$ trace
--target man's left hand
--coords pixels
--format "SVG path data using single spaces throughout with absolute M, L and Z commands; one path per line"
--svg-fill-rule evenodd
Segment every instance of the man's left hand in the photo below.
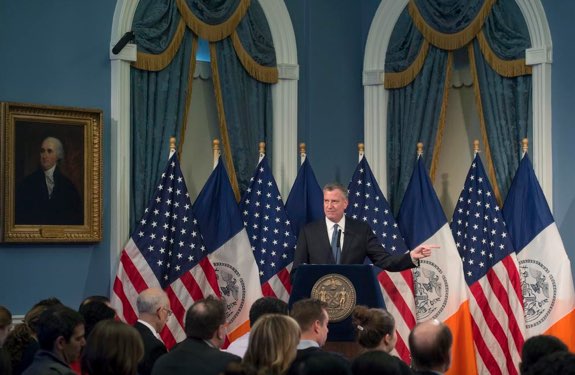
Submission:
M 440 248 L 440 246 L 436 245 L 432 245 L 424 244 L 411 251 L 410 254 L 412 260 L 417 260 L 425 258 L 430 256 L 432 252 L 432 249 L 436 248 Z

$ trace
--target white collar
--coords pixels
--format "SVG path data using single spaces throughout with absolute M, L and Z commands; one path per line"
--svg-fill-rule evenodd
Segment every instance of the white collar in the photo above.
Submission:
M 326 225 L 329 231 L 330 230 L 331 230 L 335 224 L 338 224 L 339 228 L 343 231 L 345 231 L 345 226 L 346 218 L 345 213 L 340 220 L 340 221 L 336 223 L 330 220 L 326 217 L 325 218 Z
M 150 329 L 150 330 L 154 335 L 154 336 L 160 340 L 161 340 L 161 338 L 159 334 L 156 331 L 153 326 L 149 324 L 150 323 L 144 321 L 140 319 L 138 319 L 138 322 L 142 324 L 148 328 Z

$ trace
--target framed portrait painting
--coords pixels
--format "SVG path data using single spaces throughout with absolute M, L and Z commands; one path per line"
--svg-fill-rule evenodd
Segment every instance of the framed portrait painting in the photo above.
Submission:
M 1 103 L 2 135 L 2 198 L 3 228 L 2 238 L 4 242 L 99 242 L 102 237 L 102 110 L 13 103 Z

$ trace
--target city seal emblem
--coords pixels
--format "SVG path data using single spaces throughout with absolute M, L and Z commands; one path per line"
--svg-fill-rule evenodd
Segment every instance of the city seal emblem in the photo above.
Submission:
M 230 264 L 223 262 L 213 262 L 218 283 L 222 297 L 226 305 L 226 321 L 230 323 L 234 321 L 237 318 L 245 304 L 246 296 L 246 287 L 245 282 L 238 270 Z
M 529 259 L 519 261 L 519 267 L 524 305 L 524 309 L 526 328 L 532 328 L 537 326 L 543 322 L 548 316 L 556 301 L 557 293 L 557 287 L 556 282 L 553 276 L 545 265 L 537 260 Z
M 339 274 L 327 274 L 320 278 L 314 285 L 311 292 L 311 297 L 322 301 L 327 305 L 326 310 L 329 316 L 329 323 L 342 321 L 350 315 L 356 303 L 356 291 L 353 285 L 349 279 Z
M 420 267 L 414 270 L 415 297 L 416 311 L 418 321 L 433 319 L 437 318 L 446 307 L 449 293 L 449 287 L 447 279 L 442 270 L 439 266 L 432 262 L 427 260 L 420 260 Z

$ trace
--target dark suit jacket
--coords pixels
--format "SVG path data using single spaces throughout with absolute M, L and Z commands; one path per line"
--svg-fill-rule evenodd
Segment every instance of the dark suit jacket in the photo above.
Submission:
M 390 255 L 383 247 L 369 225 L 361 221 L 346 217 L 343 247 L 340 264 L 362 264 L 367 256 L 376 266 L 389 271 L 400 271 L 415 267 L 409 254 Z M 335 262 L 332 252 L 325 219 L 323 219 L 305 225 L 300 232 L 295 253 L 293 265 L 294 270 L 301 264 L 334 264 Z
M 81 198 L 74 184 L 56 167 L 53 174 L 54 182 L 54 188 L 51 196 L 49 196 L 45 178 L 44 170 L 40 169 L 25 177 L 16 190 L 15 215 L 15 224 L 46 225 L 83 225 L 83 207 Z
M 137 321 L 134 326 L 141 336 L 144 344 L 144 356 L 138 366 L 138 375 L 150 375 L 155 362 L 163 355 L 167 353 L 167 350 L 163 342 L 155 337 L 148 327 Z
M 320 348 L 316 347 L 311 347 L 304 349 L 298 349 L 296 357 L 289 369 L 287 375 L 293 375 L 305 373 L 323 373 L 328 374 L 336 370 L 338 374 L 346 373 L 351 375 L 351 367 L 349 361 L 344 357 L 338 353 L 324 351 Z
M 179 344 L 168 353 L 157 361 L 152 372 L 153 375 L 217 375 L 223 372 L 230 362 L 240 362 L 241 358 L 230 353 L 224 352 L 212 347 L 202 340 L 193 338 L 188 338 Z

